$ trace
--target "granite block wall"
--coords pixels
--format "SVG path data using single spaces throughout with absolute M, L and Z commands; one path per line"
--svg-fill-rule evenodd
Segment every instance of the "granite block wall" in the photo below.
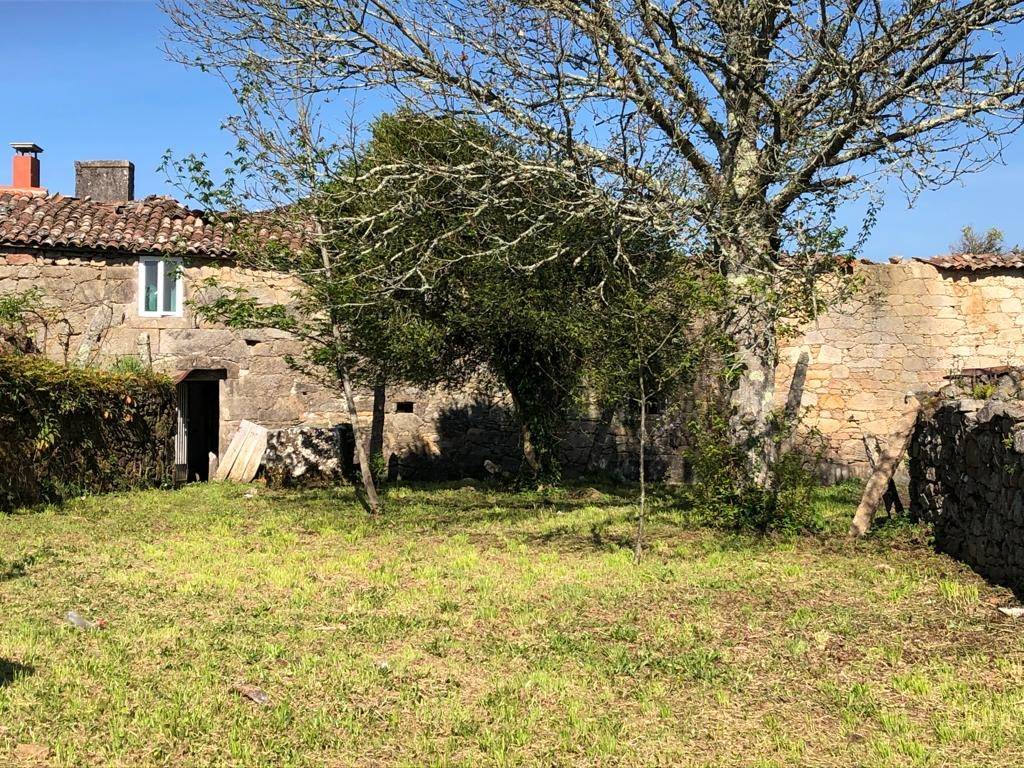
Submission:
M 870 471 L 865 438 L 887 441 L 907 409 L 907 392 L 934 392 L 943 386 L 950 376 L 963 369 L 1024 363 L 1024 275 L 1013 271 L 961 272 L 940 270 L 926 263 L 905 261 L 885 264 L 858 264 L 855 273 L 860 286 L 852 300 L 830 309 L 782 344 L 777 379 L 777 405 L 798 401 L 803 416 L 802 433 L 818 430 L 827 442 L 828 471 L 834 481 L 852 476 L 865 477 Z
M 275 430 L 297 426 L 328 427 L 349 422 L 342 400 L 334 390 L 295 372 L 286 361 L 288 355 L 300 356 L 301 345 L 283 333 L 265 330 L 235 331 L 199 320 L 187 307 L 181 317 L 145 317 L 138 312 L 138 258 L 104 254 L 0 249 L 0 293 L 39 289 L 45 304 L 34 325 L 38 328 L 34 344 L 53 360 L 108 366 L 121 357 L 140 356 L 151 360 L 155 370 L 174 376 L 198 369 L 224 369 L 227 377 L 219 383 L 220 447 L 222 454 L 243 418 Z M 521 461 L 519 435 L 507 394 L 482 384 L 457 390 L 389 387 L 385 415 L 384 454 L 393 475 L 409 478 L 483 476 L 485 459 L 507 472 L 515 472 Z M 595 410 L 574 423 L 562 443 L 562 461 L 571 475 L 594 463 L 627 476 L 636 474 L 631 429 L 619 423 L 604 436 L 598 426 L 600 416 Z M 185 300 L 194 299 L 208 277 L 216 276 L 223 286 L 244 288 L 269 301 L 287 301 L 294 286 L 286 276 L 243 269 L 223 261 L 190 261 L 183 270 Z M 670 479 L 682 476 L 682 461 L 668 436 L 664 452 L 650 455 L 652 474 Z M 356 405 L 366 431 L 372 418 L 373 392 L 363 389 L 356 391 Z
M 801 435 L 818 432 L 825 440 L 830 479 L 865 475 L 871 470 L 864 438 L 886 441 L 904 413 L 907 392 L 936 391 L 950 374 L 965 368 L 1024 363 L 1024 274 L 993 271 L 978 273 L 942 271 L 926 263 L 907 262 L 856 265 L 859 289 L 853 299 L 830 309 L 781 344 L 775 405 L 795 404 L 803 417 Z M 173 375 L 195 369 L 224 368 L 228 377 L 220 384 L 221 448 L 227 444 L 243 417 L 275 430 L 298 425 L 330 426 L 347 421 L 341 401 L 331 389 L 294 373 L 284 358 L 300 351 L 296 342 L 283 334 L 267 331 L 237 332 L 200 322 L 186 310 L 183 317 L 141 318 L 137 310 L 137 260 L 130 256 L 0 250 L 0 292 L 38 288 L 46 295 L 47 317 L 34 342 L 52 358 L 108 364 L 120 356 L 149 354 L 156 369 Z M 384 452 L 404 475 L 480 473 L 484 458 L 506 467 L 518 462 L 518 439 L 505 395 L 486 386 L 459 391 L 395 389 L 388 391 Z M 287 299 L 292 286 L 285 276 L 249 271 L 225 263 L 190 263 L 183 272 L 187 299 L 210 275 L 276 300 Z M 583 417 L 564 441 L 564 459 L 571 468 L 591 464 L 599 418 L 595 411 Z M 631 431 L 620 423 L 597 448 L 598 463 L 631 476 Z M 678 442 L 666 431 L 662 452 L 651 457 L 655 473 L 678 479 L 683 473 Z M 372 415 L 372 393 L 360 390 L 356 403 L 366 425 Z

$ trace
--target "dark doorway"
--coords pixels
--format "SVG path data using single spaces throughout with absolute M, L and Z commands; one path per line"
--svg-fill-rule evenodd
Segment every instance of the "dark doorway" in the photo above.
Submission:
M 176 460 L 176 482 L 201 482 L 210 480 L 210 455 L 219 456 L 219 434 L 220 422 L 219 403 L 220 381 L 225 378 L 225 371 L 221 369 L 191 370 L 179 378 L 177 386 L 178 422 L 178 431 L 175 448 Z
M 219 381 L 189 381 L 184 384 L 188 388 L 187 435 L 187 478 L 188 482 L 209 480 L 210 454 L 219 455 Z

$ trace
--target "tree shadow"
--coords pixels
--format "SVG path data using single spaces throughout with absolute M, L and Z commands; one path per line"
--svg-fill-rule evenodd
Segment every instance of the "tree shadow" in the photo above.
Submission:
M 809 354 L 802 350 L 796 363 L 787 396 L 784 412 L 788 421 L 792 421 L 798 417 L 803 397 L 809 365 Z
M 513 412 L 507 406 L 478 399 L 468 404 L 445 408 L 438 413 L 434 426 L 436 439 L 424 437 L 420 432 L 388 457 L 387 479 L 407 481 L 477 479 L 498 479 L 518 475 L 522 466 L 522 446 L 519 428 Z
M 388 480 L 421 481 L 508 479 L 521 475 L 524 463 L 521 431 L 516 413 L 509 406 L 482 397 L 468 403 L 450 406 L 439 411 L 430 431 L 413 435 L 387 458 Z M 639 474 L 635 449 L 636 426 L 627 419 L 616 418 L 614 425 L 607 423 L 611 416 L 607 413 L 597 417 L 581 414 L 569 421 L 557 436 L 558 459 L 563 478 L 571 481 L 587 478 L 600 481 L 627 482 L 635 480 Z M 684 441 L 680 423 L 670 418 L 654 417 L 653 440 L 663 450 L 649 452 L 645 461 L 646 474 L 652 480 L 665 479 L 679 462 Z
M 0 558 L 0 582 L 8 581 L 25 576 L 28 572 L 29 567 L 33 565 L 39 558 L 39 553 L 31 553 L 9 563 L 7 563 Z
M 35 669 L 29 665 L 25 665 L 15 661 L 3 658 L 0 658 L 0 689 L 9 686 L 21 679 L 34 673 Z

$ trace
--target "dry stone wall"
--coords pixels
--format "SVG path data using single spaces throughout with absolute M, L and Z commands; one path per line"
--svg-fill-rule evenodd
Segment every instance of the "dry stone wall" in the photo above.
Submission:
M 912 513 L 932 524 L 937 548 L 963 561 L 994 582 L 1008 586 L 1019 593 L 1024 592 L 1024 403 L 1020 399 L 1020 375 L 1013 374 L 1012 387 L 1003 386 L 995 398 L 986 400 L 972 399 L 970 390 L 935 400 L 920 416 L 910 450 L 910 488 Z
M 907 392 L 934 392 L 944 385 L 950 375 L 964 369 L 1024 363 L 1024 275 L 1014 271 L 977 273 L 942 271 L 920 261 L 889 264 L 861 264 L 854 270 L 860 286 L 854 299 L 829 310 L 781 347 L 775 404 L 798 403 L 804 419 L 800 430 L 805 437 L 812 431 L 820 432 L 826 443 L 826 458 L 832 479 L 869 474 L 868 443 L 889 439 L 907 408 Z

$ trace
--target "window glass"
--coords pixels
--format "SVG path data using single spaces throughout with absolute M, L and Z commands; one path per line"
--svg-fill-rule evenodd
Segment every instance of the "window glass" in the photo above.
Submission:
M 170 262 L 161 262 L 161 266 L 165 269 L 164 280 L 163 311 L 169 313 L 175 313 L 178 309 L 177 300 L 178 277 L 179 269 L 176 263 Z
M 144 311 L 149 312 L 158 312 L 158 274 L 160 266 L 160 262 L 154 261 L 143 261 L 144 273 L 144 283 L 143 287 L 144 293 Z

